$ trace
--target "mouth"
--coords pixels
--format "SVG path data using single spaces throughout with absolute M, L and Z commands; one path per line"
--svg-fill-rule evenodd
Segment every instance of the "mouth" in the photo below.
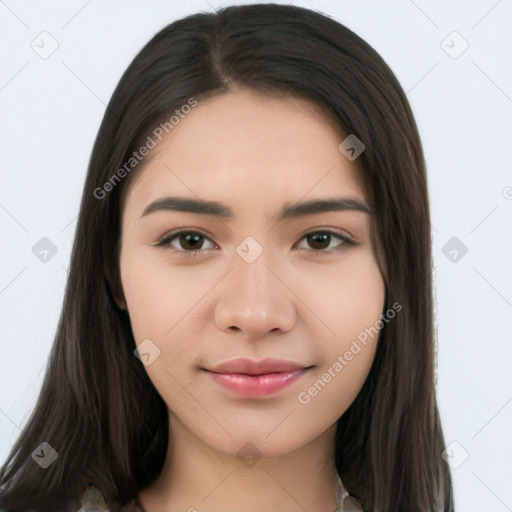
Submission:
M 255 361 L 247 359 L 233 359 L 208 368 L 202 368 L 214 381 L 229 390 L 239 395 L 252 398 L 271 395 L 292 384 L 314 367 L 290 361 L 274 359 L 267 359 L 260 361 Z

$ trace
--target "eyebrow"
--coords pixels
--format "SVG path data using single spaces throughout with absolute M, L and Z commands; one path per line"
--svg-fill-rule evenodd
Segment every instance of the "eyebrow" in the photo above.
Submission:
M 281 211 L 276 217 L 276 222 L 299 217 L 333 211 L 356 211 L 371 215 L 371 211 L 369 207 L 365 202 L 358 199 L 346 197 L 329 197 L 331 198 L 318 199 L 300 203 L 286 203 Z M 222 219 L 227 219 L 234 220 L 235 216 L 231 208 L 225 203 L 214 201 L 176 196 L 167 196 L 156 200 L 148 205 L 145 209 L 141 217 L 157 211 L 178 211 L 209 215 Z

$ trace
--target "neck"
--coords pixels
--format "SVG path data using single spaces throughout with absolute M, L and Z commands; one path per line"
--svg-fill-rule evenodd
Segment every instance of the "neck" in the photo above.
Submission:
M 180 510 L 208 512 L 260 512 L 267 509 L 276 512 L 332 512 L 339 507 L 339 482 L 334 463 L 334 446 L 335 424 L 320 436 L 290 453 L 271 457 L 264 456 L 244 459 L 245 453 L 251 454 L 251 448 L 247 444 L 242 456 L 237 456 L 237 449 L 232 456 L 216 450 L 199 439 L 176 418 L 171 416 L 170 435 L 165 463 L 162 472 L 154 483 L 139 493 L 139 501 L 146 512 L 157 510 L 176 511 Z

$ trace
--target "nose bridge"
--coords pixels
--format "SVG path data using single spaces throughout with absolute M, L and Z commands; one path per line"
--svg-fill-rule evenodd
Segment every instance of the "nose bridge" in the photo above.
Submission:
M 269 302 L 273 302 L 275 294 L 282 294 L 283 290 L 279 288 L 278 281 L 274 274 L 270 271 L 271 263 L 271 250 L 263 247 L 251 237 L 247 237 L 236 249 L 236 255 L 234 259 L 233 277 L 234 281 L 230 291 L 237 300 L 238 305 L 247 309 L 246 314 L 253 315 L 262 315 L 269 306 Z
M 267 332 L 277 328 L 286 331 L 292 328 L 296 317 L 296 309 L 291 297 L 293 296 L 276 275 L 275 265 L 272 261 L 270 249 L 262 247 L 253 237 L 248 237 L 237 246 L 233 261 L 233 268 L 223 286 L 216 308 L 216 320 L 219 328 L 226 330 L 235 327 L 243 331 L 250 337 L 263 337 Z

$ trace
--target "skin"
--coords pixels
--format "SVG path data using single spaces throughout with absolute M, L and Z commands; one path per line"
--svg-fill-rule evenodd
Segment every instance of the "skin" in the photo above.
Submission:
M 345 136 L 310 104 L 300 99 L 267 97 L 245 90 L 235 90 L 198 104 L 147 157 L 127 193 L 122 219 L 121 277 L 123 294 L 117 305 L 128 310 L 136 344 L 149 337 L 161 353 L 145 370 L 169 409 L 170 436 L 165 465 L 158 479 L 138 495 L 146 511 L 255 512 L 260 510 L 330 512 L 336 508 L 337 479 L 333 459 L 336 423 L 359 393 L 375 356 L 376 336 L 307 404 L 299 403 L 298 394 L 307 390 L 348 350 L 358 334 L 378 321 L 384 308 L 385 288 L 370 240 L 371 216 L 359 211 L 335 211 L 313 214 L 276 223 L 273 218 L 284 204 L 340 195 L 366 201 L 356 161 L 349 161 L 337 148 Z M 256 359 L 275 357 L 315 366 L 297 380 L 274 394 L 259 398 L 243 398 L 225 389 L 200 369 L 234 357 Z M 167 194 L 227 202 L 237 217 L 230 221 L 196 213 L 161 210 L 142 216 L 147 205 Z M 193 246 L 182 236 L 161 247 L 154 245 L 173 230 L 184 227 L 199 231 L 203 237 Z M 248 235 L 254 238 L 264 251 L 250 264 L 235 251 Z M 336 237 L 315 244 L 304 235 L 326 229 L 354 240 L 358 245 L 348 245 Z M 256 464 L 247 464 L 237 453 L 252 442 Z M 192 258 L 185 253 L 194 249 L 202 251 Z

